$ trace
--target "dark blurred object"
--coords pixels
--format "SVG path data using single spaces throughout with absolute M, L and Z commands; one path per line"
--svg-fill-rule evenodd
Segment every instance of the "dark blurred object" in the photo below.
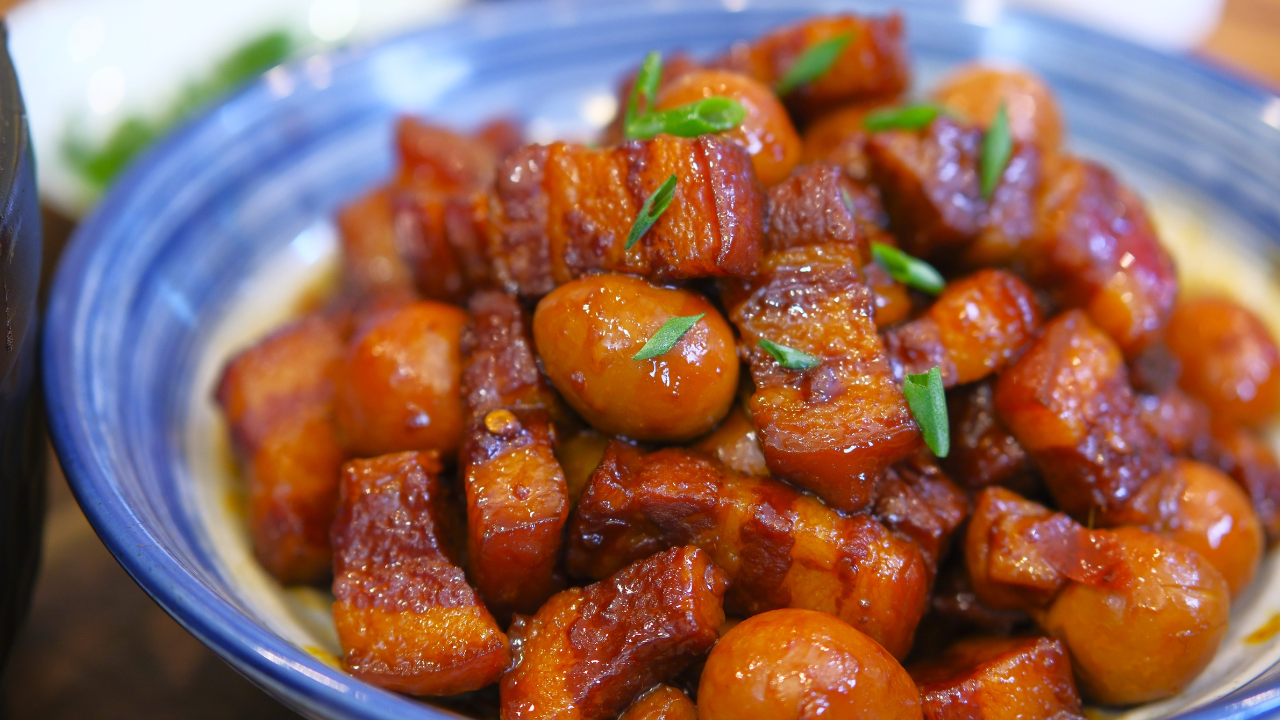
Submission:
M 0 292 L 3 302 L 3 343 L 0 349 L 0 667 L 4 663 L 16 629 L 26 614 L 39 557 L 44 495 L 44 451 L 43 427 L 36 393 L 36 356 L 38 341 L 38 295 L 42 252 L 41 219 L 25 112 L 17 81 L 7 50 L 7 29 L 0 24 L 0 41 L 6 48 L 0 55 L 0 252 Z

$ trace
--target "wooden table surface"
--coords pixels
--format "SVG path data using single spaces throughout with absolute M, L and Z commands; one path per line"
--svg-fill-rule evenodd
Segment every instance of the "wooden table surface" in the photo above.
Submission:
M 297 717 L 234 672 L 159 609 L 129 578 L 100 543 L 72 498 L 55 462 L 49 476 L 49 503 L 44 558 L 31 614 L 0 682 L 0 717 L 15 720 L 138 720 L 218 720 Z M 1199 52 L 1208 59 L 1280 90 L 1280 0 L 1228 0 L 1224 21 Z M 60 246 L 70 228 L 64 221 L 52 217 L 46 222 L 52 250 Z M 0 0 L 1 10 L 13 0 Z

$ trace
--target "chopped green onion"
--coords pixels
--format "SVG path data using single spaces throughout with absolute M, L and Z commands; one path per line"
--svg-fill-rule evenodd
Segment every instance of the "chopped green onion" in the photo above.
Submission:
M 639 97 L 643 96 L 646 101 L 646 112 L 652 109 L 661 78 L 662 70 L 662 57 L 657 51 L 650 51 L 645 58 L 634 81 L 624 116 L 624 129 L 629 126 L 639 115 L 638 103 Z
M 946 457 L 949 452 L 949 422 L 945 394 L 939 367 L 935 366 L 925 374 L 907 374 L 903 388 L 910 410 L 921 428 L 927 445 L 938 458 Z
M 734 99 L 716 96 L 707 98 L 671 109 L 649 113 L 635 118 L 624 128 L 629 139 L 649 139 L 660 133 L 664 133 L 681 137 L 693 137 L 732 129 L 738 126 L 746 117 L 746 109 Z
M 923 129 L 932 123 L 944 110 L 939 106 L 931 104 L 917 104 L 902 107 L 879 110 L 868 114 L 864 120 L 863 124 L 866 129 L 873 132 L 879 132 L 892 129 L 915 130 Z
M 804 51 L 795 61 L 776 85 L 776 91 L 779 96 L 787 95 L 798 87 L 813 81 L 828 72 L 846 46 L 852 39 L 853 33 L 845 33 L 815 44 Z
M 647 360 L 664 354 L 671 350 L 684 335 L 706 315 L 706 312 L 693 316 L 673 317 L 666 321 L 662 326 L 646 343 L 632 359 L 638 361 Z
M 757 346 L 771 355 L 781 365 L 785 368 L 793 370 L 806 370 L 817 366 L 821 362 L 818 358 L 805 352 L 776 343 L 767 339 L 760 339 Z
M 935 295 L 941 293 L 945 286 L 945 279 L 933 266 L 898 249 L 884 243 L 872 242 L 871 247 L 873 258 L 886 269 L 895 280 L 924 292 Z
M 985 134 L 981 151 L 980 173 L 983 197 L 990 199 L 996 188 L 1007 164 L 1012 154 L 1013 144 L 1006 107 L 1002 102 L 991 125 Z
M 672 202 L 677 182 L 677 177 L 673 174 L 652 194 L 645 201 L 633 224 L 624 249 L 628 250 L 655 224 L 657 220 Z

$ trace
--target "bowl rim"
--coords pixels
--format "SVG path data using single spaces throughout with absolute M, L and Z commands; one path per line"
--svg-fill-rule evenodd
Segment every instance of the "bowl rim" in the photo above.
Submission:
M 128 167 L 75 232 L 57 268 L 47 311 L 41 361 L 50 435 L 72 491 L 96 533 L 124 569 L 168 614 L 247 678 L 293 708 L 311 715 L 370 719 L 408 715 L 450 717 L 450 713 L 368 685 L 286 641 L 194 579 L 174 554 L 160 545 L 117 491 L 117 481 L 94 459 L 102 452 L 79 408 L 86 406 L 75 392 L 77 328 L 72 322 L 94 288 L 95 266 L 101 263 L 101 239 L 155 166 L 185 145 L 215 118 L 220 109 L 254 102 L 268 90 L 268 80 L 259 79 L 195 115 L 146 151 Z M 675 7 L 663 0 L 510 0 L 467 5 L 439 23 L 379 41 L 323 53 L 334 69 L 399 44 L 433 42 L 446 49 L 466 45 L 466 24 L 496 13 L 525 29 L 554 24 L 557 10 L 571 9 L 577 17 L 597 21 L 662 11 L 798 10 L 807 13 L 868 10 L 856 0 L 691 0 Z M 1241 73 L 1197 58 L 1152 49 L 1078 25 L 1023 9 L 1003 9 L 996 24 L 1017 20 L 1036 30 L 1091 45 L 1100 45 L 1264 103 L 1280 102 L 1279 96 Z M 1246 698 L 1235 692 L 1177 717 L 1214 719 L 1250 716 L 1280 708 L 1280 681 L 1278 677 Z M 939 12 L 939 4 L 930 0 L 896 0 L 893 7 Z M 304 77 L 306 57 L 281 66 L 292 77 Z M 957 22 L 967 23 L 959 6 L 952 6 Z

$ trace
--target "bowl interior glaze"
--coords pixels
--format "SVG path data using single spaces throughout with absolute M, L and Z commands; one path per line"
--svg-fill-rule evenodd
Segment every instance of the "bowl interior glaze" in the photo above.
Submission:
M 289 294 L 333 257 L 331 217 L 344 200 L 382 180 L 392 168 L 391 131 L 395 114 L 414 111 L 462 129 L 498 114 L 525 119 L 532 138 L 585 137 L 607 119 L 616 79 L 649 49 L 686 49 L 703 56 L 815 11 L 904 9 L 920 87 L 928 87 L 946 68 L 976 58 L 1025 64 L 1045 76 L 1059 93 L 1075 148 L 1104 160 L 1140 186 L 1254 254 L 1246 266 L 1267 268 L 1268 238 L 1280 238 L 1280 99 L 1213 70 L 1032 15 L 1012 14 L 970 22 L 960 5 L 935 3 L 744 0 L 621 3 L 564 0 L 475 5 L 448 23 L 376 46 L 314 57 L 270 72 L 264 80 L 182 128 L 133 165 L 78 232 L 58 274 L 43 353 L 53 436 L 69 480 L 91 523 L 126 569 L 169 613 L 257 684 L 312 718 L 444 718 L 448 712 L 362 684 L 333 666 L 323 597 L 282 593 L 248 562 L 234 504 L 206 475 L 219 450 L 209 439 L 211 376 L 227 350 L 246 343 L 288 311 Z M 1185 696 L 1130 712 L 1132 718 L 1166 716 L 1193 702 L 1206 702 L 1194 717 L 1236 718 L 1280 707 L 1280 649 L 1242 639 L 1280 607 L 1280 568 L 1272 555 L 1250 595 L 1239 601 L 1227 650 Z

